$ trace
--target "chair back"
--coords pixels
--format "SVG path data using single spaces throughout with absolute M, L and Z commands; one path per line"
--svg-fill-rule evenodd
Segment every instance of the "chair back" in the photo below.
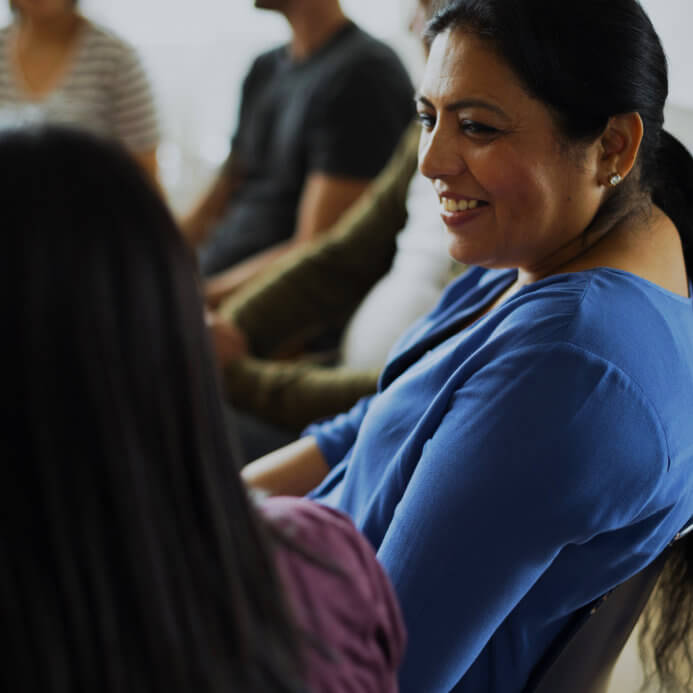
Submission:
M 606 693 L 614 666 L 620 654 L 646 605 L 669 555 L 671 545 L 644 569 L 597 600 L 581 609 L 553 642 L 533 671 L 522 693 Z M 672 544 L 693 529 L 693 518 L 675 538 Z

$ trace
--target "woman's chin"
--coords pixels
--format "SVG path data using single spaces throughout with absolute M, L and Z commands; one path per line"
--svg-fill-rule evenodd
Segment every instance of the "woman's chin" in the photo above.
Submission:
M 459 238 L 451 234 L 449 237 L 448 252 L 451 258 L 456 262 L 467 265 L 473 265 L 486 266 L 485 261 L 489 259 L 483 253 L 479 253 L 477 249 L 472 248 L 469 243 L 462 242 Z

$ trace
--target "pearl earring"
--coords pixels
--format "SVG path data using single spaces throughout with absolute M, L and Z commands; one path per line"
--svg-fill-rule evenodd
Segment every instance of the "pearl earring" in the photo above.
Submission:
M 622 176 L 618 173 L 614 173 L 609 179 L 609 184 L 613 187 L 617 186 L 622 180 Z

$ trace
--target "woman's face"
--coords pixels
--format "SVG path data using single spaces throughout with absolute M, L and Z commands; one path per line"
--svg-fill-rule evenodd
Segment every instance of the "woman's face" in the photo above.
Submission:
M 442 218 L 450 235 L 450 253 L 457 261 L 488 267 L 518 267 L 529 272 L 549 273 L 553 253 L 582 233 L 594 216 L 603 198 L 604 188 L 598 181 L 599 142 L 568 150 L 560 142 L 550 113 L 544 105 L 528 95 L 509 66 L 497 56 L 485 42 L 455 29 L 438 35 L 432 45 L 417 103 L 422 129 L 419 151 L 419 165 L 422 173 L 430 178 L 439 197 Z
M 48 20 L 74 11 L 75 7 L 73 0 L 14 0 L 13 5 L 23 16 L 36 20 Z

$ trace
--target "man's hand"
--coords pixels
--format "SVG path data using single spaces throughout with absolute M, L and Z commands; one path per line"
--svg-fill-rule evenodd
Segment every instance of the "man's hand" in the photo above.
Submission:
M 248 354 L 248 345 L 246 335 L 234 323 L 226 321 L 213 312 L 208 309 L 205 313 L 205 321 L 209 330 L 212 342 L 219 364 L 222 368 L 231 362 Z

